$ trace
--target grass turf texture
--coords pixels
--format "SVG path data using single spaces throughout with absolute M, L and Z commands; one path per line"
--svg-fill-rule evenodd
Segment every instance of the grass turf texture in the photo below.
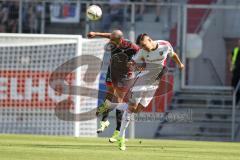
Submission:
M 240 143 L 216 142 L 187 141 L 165 140 L 147 140 L 143 139 L 139 140 L 131 140 L 127 142 L 127 151 L 121 151 L 115 146 L 118 144 L 109 144 L 108 139 L 100 138 L 78 138 L 58 136 L 44 136 L 22 135 L 0 135 L 0 160 L 110 160 L 174 160 L 240 160 Z

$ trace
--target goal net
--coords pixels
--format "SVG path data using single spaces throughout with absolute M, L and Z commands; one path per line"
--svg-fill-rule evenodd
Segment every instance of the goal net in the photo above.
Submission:
M 78 60 L 74 67 L 68 68 L 62 72 L 71 71 L 64 80 L 67 85 L 82 85 L 96 90 L 98 89 L 99 71 L 101 64 L 93 62 L 91 56 L 96 57 L 101 60 L 104 54 L 104 46 L 107 40 L 101 39 L 92 40 L 84 39 L 80 36 L 59 35 L 4 34 L 0 34 L 0 121 L 0 133 L 17 133 L 34 134 L 57 135 L 93 136 L 96 136 L 97 119 L 95 118 L 82 121 L 76 118 L 72 119 L 64 114 L 60 119 L 56 113 L 56 106 L 64 100 L 72 99 L 73 103 L 68 109 L 71 113 L 76 115 L 93 109 L 97 107 L 97 98 L 91 97 L 84 95 L 72 95 L 54 90 L 49 84 L 50 77 L 57 69 L 67 62 L 73 60 L 79 56 L 92 55 L 84 58 L 84 62 Z M 86 64 L 95 65 L 91 67 L 98 69 L 89 71 L 87 79 L 84 77 L 87 68 Z M 76 65 L 81 66 L 77 69 Z M 98 94 L 93 92 L 92 94 Z

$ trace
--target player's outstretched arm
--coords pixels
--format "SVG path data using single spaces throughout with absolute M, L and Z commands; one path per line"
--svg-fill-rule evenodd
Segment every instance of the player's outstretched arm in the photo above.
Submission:
M 174 51 L 172 58 L 174 61 L 178 66 L 181 71 L 184 67 L 184 65 L 180 60 L 180 59 L 176 53 Z
M 88 38 L 90 38 L 101 37 L 110 39 L 111 33 L 107 33 L 97 32 L 90 32 L 87 34 Z

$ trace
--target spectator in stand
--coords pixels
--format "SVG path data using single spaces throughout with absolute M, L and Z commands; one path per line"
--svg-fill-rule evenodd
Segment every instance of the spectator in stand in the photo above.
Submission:
M 146 6 L 143 4 L 139 5 L 136 5 L 136 12 L 135 17 L 136 15 L 136 21 L 141 21 L 143 20 L 143 16 Z M 148 2 L 157 3 L 155 4 L 162 2 L 162 0 L 147 0 L 149 1 L 143 0 L 129 0 L 132 2 L 140 2 L 145 3 L 143 2 Z M 160 22 L 160 6 L 158 5 L 156 5 L 156 15 L 155 22 Z M 151 4 L 150 8 L 154 7 L 152 5 Z
M 28 13 L 29 17 L 28 16 L 29 20 L 29 25 L 30 33 L 37 33 L 38 23 L 37 17 L 36 15 L 36 11 L 35 4 L 32 3 L 28 9 Z
M 6 32 L 6 28 L 8 20 L 8 11 L 9 13 L 7 2 L 2 2 L 0 5 L 0 32 Z
M 157 4 L 166 0 L 149 0 L 149 2 L 157 3 L 156 4 L 156 15 L 155 22 L 160 22 L 160 6 L 158 5 Z
M 112 22 L 117 22 L 120 27 L 118 28 L 120 29 L 122 28 L 124 20 L 124 9 L 122 4 L 120 4 L 124 1 L 120 0 L 110 0 L 109 3 L 110 7 L 109 9 L 109 13 L 104 15 L 103 18 L 102 30 L 105 31 L 111 30 L 110 29 Z
M 156 15 L 155 22 L 160 22 L 160 6 L 158 4 L 156 7 Z M 162 1 L 160 0 L 155 0 L 156 3 L 160 3 Z
M 40 33 L 41 20 L 41 16 L 43 9 L 43 5 L 42 7 L 41 3 L 25 3 L 23 6 L 22 18 L 23 32 L 24 33 Z
M 44 10 L 44 5 L 43 7 L 42 3 L 38 3 L 36 6 L 36 10 L 35 8 L 36 12 L 37 22 L 38 25 L 37 26 L 37 33 L 40 33 L 41 31 L 41 26 L 40 28 L 41 24 L 42 13 Z
M 29 22 L 28 13 L 29 3 L 25 3 L 23 4 L 22 13 L 22 32 L 25 33 L 29 33 L 30 31 L 29 26 Z
M 145 10 L 144 4 L 139 4 L 141 5 L 137 5 L 135 6 L 136 10 L 135 19 L 137 21 L 142 21 L 143 20 L 144 8 Z M 140 2 L 144 3 L 146 1 L 144 0 L 130 0 L 130 2 Z
M 14 2 L 9 2 L 8 11 L 9 9 L 8 14 L 8 21 L 7 28 L 7 32 L 14 33 L 18 32 L 17 31 L 18 20 L 19 14 L 19 2 L 17 1 L 12 1 Z

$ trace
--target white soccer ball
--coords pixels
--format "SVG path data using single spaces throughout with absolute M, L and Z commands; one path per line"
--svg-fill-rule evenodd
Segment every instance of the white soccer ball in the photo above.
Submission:
M 100 7 L 96 5 L 92 5 L 87 8 L 87 13 L 86 13 L 88 18 L 91 20 L 95 20 L 93 21 L 98 20 L 100 19 L 102 15 L 102 11 Z

